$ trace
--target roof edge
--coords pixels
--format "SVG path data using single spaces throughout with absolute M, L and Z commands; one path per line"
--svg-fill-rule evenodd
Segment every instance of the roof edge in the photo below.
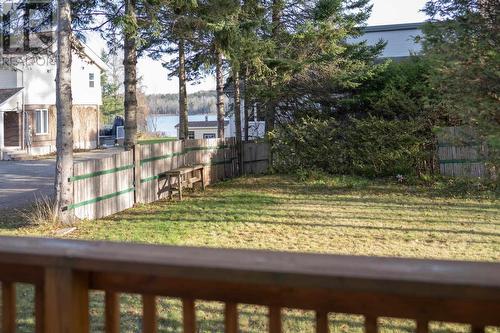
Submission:
M 364 28 L 364 33 L 373 32 L 391 31 L 412 30 L 421 29 L 425 22 L 417 22 L 413 23 L 394 24 L 386 25 L 380 25 L 368 26 Z

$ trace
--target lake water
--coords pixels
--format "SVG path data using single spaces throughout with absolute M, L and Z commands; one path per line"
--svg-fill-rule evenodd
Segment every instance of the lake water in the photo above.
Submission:
M 175 126 L 179 123 L 179 115 L 150 115 L 148 118 L 148 130 L 151 132 L 160 132 L 164 136 L 177 137 L 177 130 Z M 190 115 L 188 118 L 189 121 L 204 121 L 207 116 L 209 121 L 217 121 L 217 115 Z

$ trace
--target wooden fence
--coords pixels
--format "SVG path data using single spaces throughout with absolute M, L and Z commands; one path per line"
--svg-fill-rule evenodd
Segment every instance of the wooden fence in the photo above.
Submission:
M 243 165 L 243 174 L 260 174 L 265 173 L 268 171 L 270 164 L 270 145 L 266 143 L 262 142 L 245 142 L 242 147 L 243 151 L 243 157 L 242 155 Z
M 487 326 L 500 327 L 500 263 L 488 263 L 343 256 L 255 251 L 169 247 L 112 243 L 41 239 L 0 237 L 0 280 L 2 288 L 2 333 L 16 333 L 16 282 L 34 285 L 35 333 L 89 333 L 89 290 L 105 291 L 104 313 L 105 333 L 120 333 L 120 293 L 142 294 L 142 333 L 158 333 L 158 297 L 171 297 L 182 299 L 182 326 L 185 333 L 199 332 L 195 306 L 197 300 L 224 302 L 225 308 L 221 313 L 225 318 L 224 332 L 231 333 L 239 332 L 238 304 L 250 304 L 268 307 L 268 333 L 283 333 L 282 308 L 288 308 L 315 311 L 316 319 L 310 328 L 319 333 L 329 333 L 331 324 L 329 313 L 337 313 L 363 315 L 366 333 L 378 333 L 378 317 L 410 319 L 416 324 L 416 333 L 428 333 L 430 321 L 470 324 L 472 333 L 484 333 Z M 25 307 L 30 298 L 23 295 Z M 24 308 L 23 312 L 32 311 Z
M 67 208 L 75 211 L 75 216 L 81 219 L 96 219 L 105 217 L 132 207 L 135 203 L 150 203 L 166 197 L 167 193 L 162 191 L 165 185 L 165 180 L 162 174 L 170 170 L 183 166 L 201 164 L 205 166 L 205 180 L 207 185 L 221 180 L 233 178 L 241 173 L 238 161 L 239 150 L 233 137 L 225 140 L 217 139 L 195 140 L 160 142 L 150 142 L 138 145 L 133 151 L 119 153 L 107 158 L 76 163 L 74 167 L 74 175 L 70 180 L 74 186 L 74 203 Z M 249 142 L 242 145 L 245 174 L 256 174 L 266 172 L 269 164 L 269 149 L 267 143 L 257 143 Z
M 465 127 L 447 127 L 439 130 L 438 137 L 438 152 L 441 175 L 452 177 L 479 177 L 484 178 L 489 176 L 485 164 L 486 157 L 488 156 L 487 146 L 478 140 L 478 136 L 474 133 L 473 129 Z

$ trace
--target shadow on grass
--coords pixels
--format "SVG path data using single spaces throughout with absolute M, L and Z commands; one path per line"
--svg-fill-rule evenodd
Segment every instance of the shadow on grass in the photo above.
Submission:
M 0 209 L 0 230 L 4 229 L 7 230 L 13 230 L 31 226 L 29 223 L 23 216 L 24 210 L 12 209 Z
M 323 194 L 328 195 L 353 193 L 357 193 L 367 195 L 409 195 L 418 197 L 434 199 L 437 198 L 470 198 L 490 200 L 494 200 L 498 199 L 498 192 L 493 193 L 488 191 L 474 193 L 462 192 L 450 186 L 444 185 L 440 188 L 434 186 L 401 184 L 391 180 L 385 179 L 370 179 L 346 176 L 335 176 L 317 181 L 300 181 L 293 177 L 284 175 L 271 176 L 245 177 L 231 180 L 221 184 L 216 184 L 215 187 L 226 188 L 234 187 L 243 190 L 250 190 L 258 188 L 263 191 L 281 189 L 285 191 L 299 194 L 303 193 L 319 195 Z
M 470 230 L 460 230 L 421 228 L 400 227 L 380 226 L 359 225 L 336 223 L 318 223 L 296 222 L 283 222 L 263 221 L 261 217 L 266 215 L 262 214 L 258 219 L 253 219 L 231 220 L 227 219 L 223 220 L 219 220 L 207 218 L 188 218 L 184 217 L 180 218 L 175 218 L 166 213 L 155 217 L 156 220 L 163 220 L 167 223 L 204 223 L 209 224 L 213 223 L 220 224 L 252 224 L 269 225 L 294 227 L 301 228 L 299 227 L 328 228 L 350 228 L 360 230 L 371 230 L 386 231 L 409 232 L 440 233 L 446 233 L 468 235 L 487 236 L 500 237 L 500 233 L 492 232 L 486 232 Z M 151 215 L 147 214 L 142 214 L 138 212 L 129 212 L 121 218 L 130 222 L 143 222 L 151 219 Z

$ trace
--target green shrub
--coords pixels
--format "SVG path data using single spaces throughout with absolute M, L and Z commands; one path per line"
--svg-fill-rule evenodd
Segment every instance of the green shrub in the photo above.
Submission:
M 388 120 L 372 117 L 361 119 L 350 118 L 341 122 L 332 119 L 324 120 L 307 117 L 276 129 L 273 136 L 274 166 L 280 172 L 295 172 L 307 169 L 321 170 L 329 173 L 361 175 L 370 177 L 404 175 L 416 175 L 421 170 L 421 166 L 431 155 L 425 148 L 429 146 L 431 139 L 422 134 L 427 132 L 420 130 L 421 125 L 416 121 L 407 120 L 403 121 Z

